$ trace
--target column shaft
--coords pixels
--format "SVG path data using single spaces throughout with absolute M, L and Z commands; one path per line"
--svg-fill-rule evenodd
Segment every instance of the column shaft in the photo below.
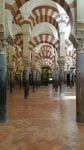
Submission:
M 6 52 L 2 52 L 4 51 L 0 52 L 0 122 L 2 122 L 6 121 L 6 72 L 7 74 L 6 67 Z
M 59 78 L 60 84 L 60 98 L 64 98 L 64 60 L 60 60 L 60 80 Z
M 4 12 L 5 8 L 5 0 L 1 1 L 0 2 L 0 122 L 5 122 L 6 120 L 6 77 L 7 71 L 6 67 L 7 69 L 6 64 L 6 53 L 4 39 L 4 32 L 5 28 L 4 30 L 5 26 L 4 22 L 5 16 L 4 18 L 5 15 L 4 14 L 5 10 Z
M 28 97 L 29 93 L 29 75 L 30 67 L 29 69 L 30 65 L 29 67 L 30 63 L 30 55 L 29 51 L 28 46 L 29 35 L 24 33 L 23 36 L 23 52 L 24 66 L 24 98 L 26 99 Z
M 84 52 L 77 52 L 77 58 L 76 73 L 76 118 L 78 122 L 84 122 Z
M 64 61 L 66 52 L 65 49 L 65 32 L 63 31 L 64 32 L 60 32 L 60 98 L 64 98 Z

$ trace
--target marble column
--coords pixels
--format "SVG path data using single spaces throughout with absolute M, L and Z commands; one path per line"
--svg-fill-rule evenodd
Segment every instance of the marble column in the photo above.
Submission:
M 33 87 L 34 91 L 37 85 L 36 76 L 36 72 L 37 74 L 35 67 L 33 70 Z
M 2 123 L 6 121 L 6 77 L 7 73 L 6 60 L 6 50 L 5 45 L 4 38 L 5 24 L 4 26 L 5 16 L 4 14 L 5 10 L 5 0 L 1 1 L 0 2 L 0 122 Z
M 64 98 L 64 57 L 60 57 L 60 68 L 59 77 L 60 89 L 60 98 Z
M 36 70 L 36 86 L 37 90 L 39 86 L 39 73 L 37 68 Z
M 9 80 L 10 88 L 10 93 L 14 92 L 13 91 L 14 85 L 14 77 L 13 68 L 9 68 L 9 74 L 10 78 L 9 76 L 10 82 Z
M 29 75 L 30 69 L 28 61 L 28 58 L 24 58 L 24 98 L 26 99 L 29 95 Z
M 23 74 L 21 70 L 20 74 L 19 79 L 20 77 L 19 81 L 19 85 L 21 89 L 23 85 Z
M 73 70 L 74 69 L 70 68 L 70 87 L 71 89 L 74 85 L 74 77 Z
M 37 70 L 37 77 L 38 87 L 40 87 L 41 83 L 41 74 L 39 70 Z
M 56 50 L 55 51 L 55 62 L 54 66 L 55 76 L 55 89 L 56 93 L 58 89 L 59 77 L 59 72 L 58 67 L 59 69 L 58 65 L 57 61 L 58 63 L 58 54 Z
M 32 66 L 33 78 L 33 90 L 35 93 L 36 83 L 36 67 L 35 54 L 35 50 L 32 50 Z
M 65 48 L 65 33 L 66 32 L 62 31 L 60 33 L 60 64 L 59 68 L 60 72 L 60 79 L 59 77 L 60 81 L 59 80 L 60 84 L 60 98 L 62 98 L 63 100 L 64 96 L 64 70 L 65 60 L 64 62 L 66 53 Z
M 6 60 L 6 51 L 4 43 L 4 41 L 0 39 L 0 122 L 5 122 L 6 120 L 6 77 L 7 73 Z M 1 32 L 0 34 L 2 34 Z
M 80 50 L 79 48 L 77 51 L 77 57 L 76 62 L 77 60 L 76 65 L 76 120 L 79 122 L 84 123 L 84 49 L 82 46 Z
M 53 70 L 52 73 L 52 79 L 53 89 L 55 89 L 55 70 Z
M 13 60 L 13 45 L 8 44 L 10 45 L 8 46 L 9 50 L 9 61 L 8 65 L 9 77 L 9 81 L 10 89 L 10 93 L 14 92 L 13 91 L 14 85 L 14 73 Z
M 55 71 L 55 89 L 56 93 L 58 90 L 59 79 L 59 75 L 58 66 L 56 66 Z
M 28 44 L 30 37 L 29 25 L 26 24 L 22 26 L 23 34 L 23 55 L 24 69 L 24 98 L 26 99 L 28 97 L 29 93 L 29 80 L 30 66 L 30 51 L 28 45 Z

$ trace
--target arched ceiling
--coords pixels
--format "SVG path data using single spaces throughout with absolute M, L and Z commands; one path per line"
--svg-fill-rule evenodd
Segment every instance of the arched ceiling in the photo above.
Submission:
M 53 35 L 53 36 L 57 38 L 55 39 L 58 39 L 58 34 L 57 30 L 53 25 L 49 23 L 43 22 L 44 23 L 39 23 L 39 24 L 35 26 L 31 32 L 31 38 L 32 38 L 40 34 L 45 33 Z
M 39 23 L 44 22 L 48 22 L 52 24 L 53 24 L 53 26 L 57 27 L 58 25 L 58 23 L 63 22 L 61 23 L 66 23 L 67 27 L 70 22 L 70 19 L 68 15 L 67 14 L 67 13 L 60 5 L 56 3 L 55 6 L 55 7 L 48 6 L 49 2 L 46 7 L 46 5 L 41 5 L 41 3 L 39 7 L 35 7 L 34 5 L 34 9 L 31 11 L 29 12 L 31 12 L 29 16 L 27 13 L 27 16 L 26 20 L 23 14 L 25 14 L 26 16 L 26 11 L 27 11 L 30 5 L 29 4 L 27 9 L 26 6 L 25 7 L 25 9 L 22 5 L 23 10 L 21 13 L 19 9 L 18 9 L 17 13 L 14 13 L 13 8 L 12 9 L 11 7 L 14 7 L 12 6 L 9 7 L 8 3 L 7 5 L 6 3 L 6 8 L 9 9 L 10 9 L 10 7 L 11 9 L 11 11 L 13 15 L 13 22 L 14 22 L 19 25 L 22 26 L 20 25 L 26 24 L 30 24 L 31 29 Z M 25 5 L 27 4 L 23 4 Z
M 12 15 L 9 20 L 9 29 L 12 36 L 13 29 L 16 28 L 18 29 L 16 30 L 14 38 L 15 36 L 14 42 L 15 44 L 20 46 L 23 50 L 23 40 L 22 31 L 21 27 L 25 24 L 31 25 L 30 26 L 31 30 L 31 34 L 30 36 L 31 38 L 29 42 L 29 49 L 32 50 L 39 45 L 41 45 L 43 42 L 43 46 L 41 46 L 41 51 L 44 55 L 47 52 L 48 53 L 48 46 L 44 43 L 46 43 L 52 46 L 54 50 L 59 50 L 59 30 L 62 31 L 62 29 L 65 33 L 65 43 L 66 47 L 64 48 L 68 49 L 68 48 L 72 43 L 68 40 L 71 30 L 71 25 L 73 21 L 71 10 L 71 3 L 69 3 L 67 2 L 71 0 L 64 0 L 29 0 L 6 0 L 6 4 L 5 6 L 7 10 L 11 10 Z M 40 59 L 38 58 L 41 64 L 44 63 L 46 66 L 48 63 L 48 65 L 52 66 L 54 60 L 54 56 L 52 57 L 50 58 L 52 59 L 42 56 L 39 52 L 39 54 L 41 57 Z M 52 53 L 53 55 L 52 51 L 49 51 L 49 53 Z M 19 31 L 21 34 L 18 35 Z M 12 1 L 13 3 L 10 2 Z M 43 48 L 44 46 L 45 48 Z M 45 63 L 47 62 L 47 64 Z M 46 48 L 46 51 L 45 50 Z
M 71 10 L 69 6 L 65 0 L 44 0 L 46 1 L 42 0 L 44 1 L 38 0 L 34 0 L 36 1 L 30 0 L 32 1 L 28 0 L 24 0 L 26 1 L 20 0 L 15 0 L 14 4 L 12 6 L 12 10 L 13 14 L 16 14 L 21 7 L 26 3 L 28 2 L 28 6 L 29 4 L 31 6 L 32 4 L 34 8 L 35 7 L 39 4 L 41 5 L 41 3 L 43 3 L 47 2 L 45 3 L 49 5 L 49 3 L 53 2 L 57 2 L 60 6 L 64 8 L 70 18 L 70 19 L 72 23 L 72 15 Z M 6 2 L 6 9 L 8 7 Z
M 42 66 L 46 65 L 44 66 L 48 65 L 47 66 L 49 65 L 51 67 L 52 66 L 54 61 L 55 61 L 55 54 L 51 46 L 47 45 L 42 45 L 40 49 L 39 53 L 36 54 L 36 58 L 37 60 L 41 65 Z
M 29 42 L 29 48 L 31 51 L 38 45 L 42 43 L 47 43 L 52 45 L 54 49 L 55 48 L 57 50 L 59 50 L 59 42 L 58 38 L 55 37 L 51 34 L 43 33 L 45 34 L 40 34 L 32 38 Z M 66 51 L 68 47 L 72 45 L 72 44 L 69 40 L 65 40 L 65 45 Z
M 29 49 L 31 50 L 35 49 L 33 48 L 42 43 L 46 43 L 50 44 L 56 49 L 60 48 L 59 47 L 59 40 L 54 37 L 55 36 L 48 34 L 45 33 L 41 34 L 37 36 L 32 38 L 29 42 Z
M 42 1 L 39 0 L 38 3 L 37 3 L 31 0 L 32 1 L 28 1 L 22 2 L 18 1 L 18 4 L 16 0 L 16 4 L 17 5 L 13 4 L 11 7 L 11 5 L 6 3 L 6 7 L 7 9 L 11 9 L 11 11 L 13 15 L 13 20 L 14 18 L 13 22 L 14 24 L 16 23 L 21 26 L 21 25 L 26 24 L 30 24 L 31 29 L 34 29 L 34 27 L 37 27 L 35 26 L 42 22 L 46 22 L 51 24 L 56 28 L 58 29 L 58 23 L 60 28 L 60 23 L 62 23 L 66 24 L 67 27 L 66 32 L 66 37 L 68 38 L 70 33 L 70 29 L 69 18 L 67 15 L 67 14 L 61 6 L 63 6 L 65 8 L 66 5 L 63 5 L 63 3 L 62 2 L 58 1 L 55 1 L 58 3 L 53 3 L 53 1 L 46 1 L 44 3 L 46 2 L 46 5 L 43 5 Z M 29 2 L 30 4 L 32 3 L 33 5 L 32 12 L 30 11 L 31 13 L 29 17 L 27 17 L 27 20 L 24 19 L 19 9 L 24 8 L 26 12 L 27 10 L 27 9 L 25 5 L 28 4 L 28 8 L 30 8 L 29 5 L 30 7 Z M 12 30 L 11 28 L 13 27 L 9 27 L 9 31 L 10 29 L 12 34 Z M 16 9 L 15 8 L 16 5 L 18 6 L 18 10 Z M 16 13 L 14 13 L 14 10 L 15 10 Z M 67 7 L 68 9 L 68 5 L 67 3 Z M 50 6 L 48 5 L 53 4 Z M 64 4 L 66 4 L 66 2 L 64 3 Z M 39 7 L 36 6 L 40 5 L 39 6 Z M 62 17 L 61 15 L 62 13 Z M 35 3 L 35 6 L 34 4 Z M 25 9 L 24 7 L 25 6 Z M 13 8 L 14 6 L 14 9 Z M 11 26 L 11 23 L 10 24 Z M 52 30 L 52 27 L 51 28 Z
M 25 20 L 28 20 L 28 22 L 30 25 L 31 29 L 38 24 L 42 22 L 48 22 L 52 24 L 57 27 L 58 24 L 55 18 L 56 14 L 58 13 L 57 9 L 50 6 L 41 6 L 34 8 L 31 13 L 30 16 Z M 20 17 L 22 20 L 21 16 L 19 17 L 18 18 L 17 23 L 19 19 L 20 21 Z M 22 21 L 21 22 L 22 24 Z
M 42 45 L 40 49 L 39 53 L 37 53 L 37 56 L 39 59 L 44 58 L 51 59 L 51 61 L 53 57 L 54 59 L 55 54 L 54 50 L 50 47 L 52 46 L 46 45 Z M 53 52 L 52 53 L 52 51 L 53 51 Z
M 18 45 L 22 50 L 23 48 L 23 34 L 17 34 L 15 35 L 14 44 Z

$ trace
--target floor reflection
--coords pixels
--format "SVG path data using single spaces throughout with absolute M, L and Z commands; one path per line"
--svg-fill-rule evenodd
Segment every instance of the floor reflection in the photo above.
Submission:
M 84 125 L 78 124 L 76 121 L 76 105 L 75 88 L 71 89 L 69 88 L 65 90 L 65 96 L 64 100 L 57 99 L 59 98 L 59 92 L 56 93 L 53 89 L 52 86 L 46 87 L 48 86 L 43 86 L 45 87 L 41 87 L 38 89 L 33 93 L 32 89 L 30 90 L 30 94 L 27 100 L 25 102 L 23 95 L 23 90 L 19 90 L 19 89 L 15 90 L 13 94 L 10 94 L 8 90 L 7 110 L 8 120 L 9 121 L 5 124 L 0 124 L 0 150 L 84 150 Z

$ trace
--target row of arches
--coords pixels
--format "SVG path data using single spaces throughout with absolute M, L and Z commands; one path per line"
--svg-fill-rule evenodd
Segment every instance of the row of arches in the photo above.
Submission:
M 68 47 L 72 44 L 69 39 L 69 37 L 71 29 L 71 25 L 73 21 L 73 19 L 71 9 L 72 8 L 75 6 L 75 1 L 71 2 L 68 0 L 67 2 L 64 0 L 63 1 L 57 0 L 50 0 L 43 2 L 39 0 L 36 0 L 34 3 L 32 0 L 28 1 L 23 1 L 19 0 L 19 1 L 16 0 L 12 5 L 8 3 L 5 3 L 5 7 L 6 9 L 11 11 L 13 17 L 12 18 L 12 25 L 17 25 L 16 28 L 18 27 L 20 29 L 18 33 L 15 34 L 14 43 L 19 46 L 22 50 L 23 52 L 23 36 L 22 29 L 25 24 L 27 25 L 28 23 L 28 28 L 30 28 L 30 39 L 28 42 L 28 46 L 29 50 L 33 51 L 33 49 L 42 43 L 42 44 L 47 43 L 51 45 L 52 45 L 55 50 L 59 51 L 60 47 L 60 39 L 59 34 L 60 30 L 64 30 L 62 31 L 65 32 L 65 48 L 67 52 Z M 28 12 L 27 10 L 28 8 Z

